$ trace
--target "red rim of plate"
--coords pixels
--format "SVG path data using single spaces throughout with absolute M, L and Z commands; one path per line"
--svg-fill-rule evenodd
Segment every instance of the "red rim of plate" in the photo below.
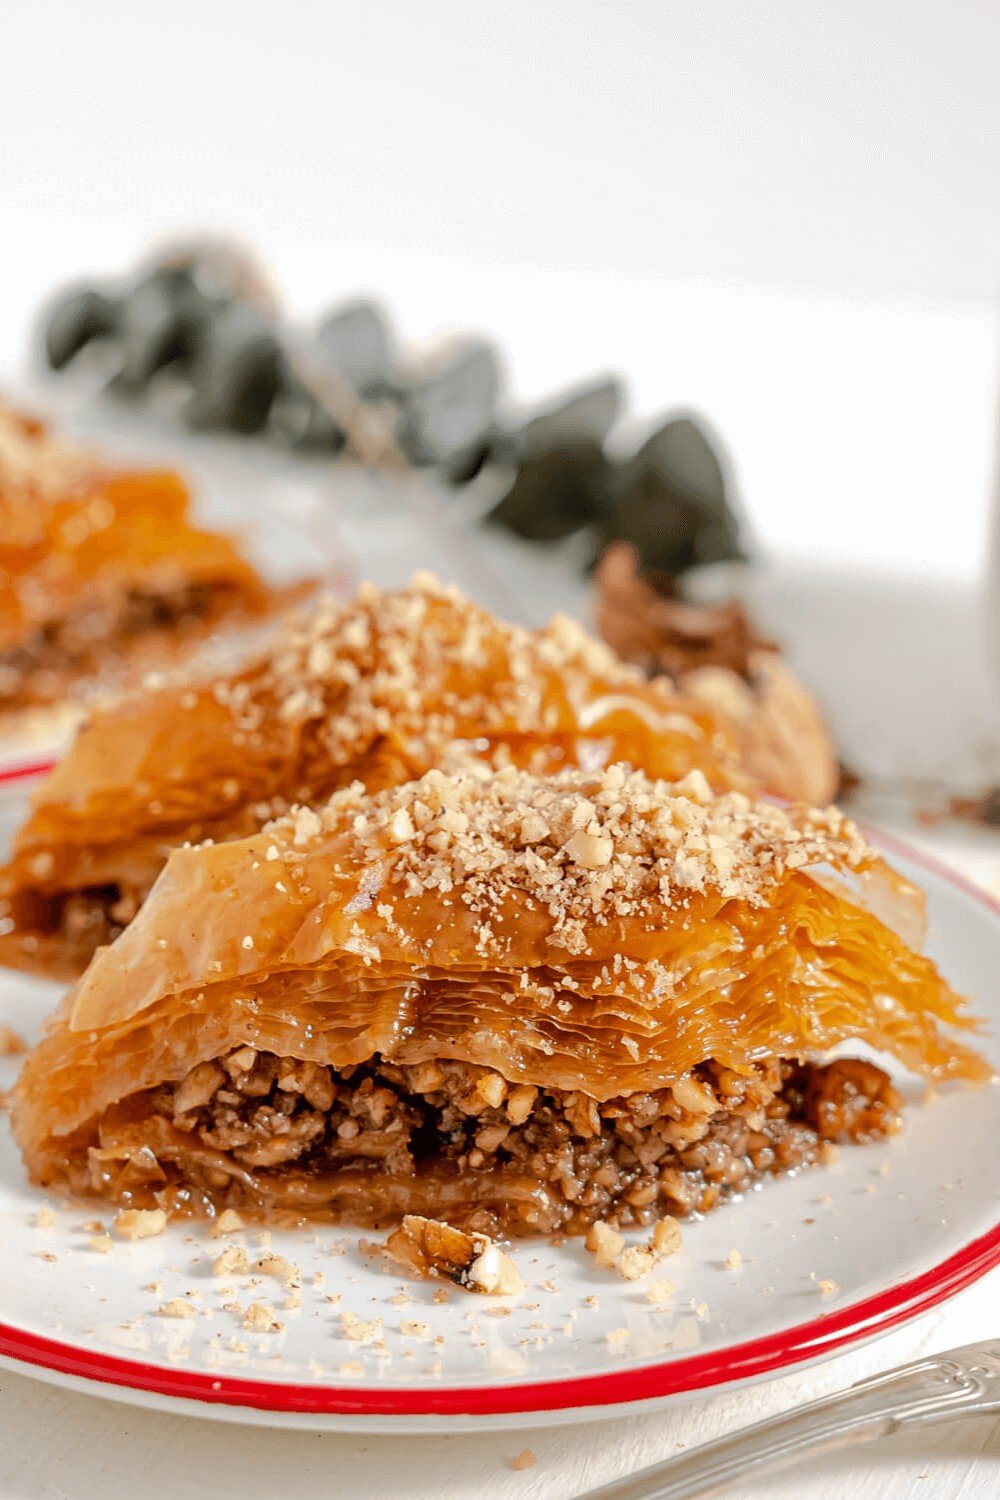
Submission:
M 592 1375 L 503 1386 L 370 1389 L 251 1380 L 169 1368 L 82 1349 L 0 1323 L 0 1356 L 72 1377 L 182 1399 L 272 1412 L 364 1416 L 489 1416 L 624 1404 L 710 1389 L 718 1385 L 774 1373 L 828 1355 L 854 1342 L 880 1335 L 938 1305 L 1000 1265 L 1000 1227 L 999 1223 L 928 1270 L 844 1308 L 812 1319 L 785 1330 L 714 1351 L 637 1368 Z M 1000 902 L 931 857 L 890 836 L 871 832 L 871 841 L 925 868 L 1000 916 Z
M 52 770 L 57 763 L 55 759 L 49 757 L 38 761 L 20 763 L 0 768 L 0 785 L 15 783 L 24 780 L 32 780 L 46 774 Z

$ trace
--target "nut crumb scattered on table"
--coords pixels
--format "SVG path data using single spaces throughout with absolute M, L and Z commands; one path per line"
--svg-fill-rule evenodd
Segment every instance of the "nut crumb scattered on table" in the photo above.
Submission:
M 213 1238 L 221 1237 L 239 1231 L 245 1227 L 243 1218 L 236 1210 L 226 1209 L 217 1217 L 212 1226 L 211 1233 Z
M 174 1297 L 157 1309 L 158 1316 L 176 1319 L 188 1319 L 197 1316 L 197 1310 L 193 1304 L 181 1297 Z
M 226 1248 L 215 1260 L 212 1267 L 213 1275 L 218 1277 L 243 1274 L 249 1272 L 249 1264 L 247 1255 L 243 1245 L 233 1245 Z
M 165 1231 L 167 1224 L 167 1215 L 163 1209 L 123 1209 L 116 1216 L 113 1222 L 116 1233 L 123 1239 L 134 1241 L 160 1235 Z

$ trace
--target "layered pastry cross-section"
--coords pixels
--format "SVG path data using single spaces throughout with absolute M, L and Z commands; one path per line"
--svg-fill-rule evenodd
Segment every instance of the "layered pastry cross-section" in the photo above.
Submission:
M 898 1129 L 901 1097 L 866 1047 L 931 1082 L 984 1078 L 987 1067 L 962 1038 L 973 1023 L 934 965 L 911 946 L 922 916 L 919 893 L 887 868 L 838 811 L 785 810 L 735 792 L 716 797 L 698 771 L 672 786 L 613 765 L 602 772 L 440 771 L 372 795 L 357 784 L 335 793 L 323 809 L 298 809 L 247 839 L 176 850 L 138 916 L 70 991 L 23 1070 L 13 1097 L 13 1125 L 32 1178 L 45 1186 L 129 1205 L 208 1214 L 230 1206 L 266 1215 L 311 1215 L 381 1226 L 412 1212 L 489 1234 L 579 1233 L 597 1219 L 635 1225 L 664 1214 L 704 1210 L 763 1176 L 816 1161 L 828 1141 L 857 1141 Z
M 148 669 L 178 660 L 216 626 L 255 622 L 288 604 L 291 591 L 271 587 L 259 574 L 232 538 L 192 523 L 188 490 L 176 472 L 115 467 L 100 457 L 57 440 L 41 422 L 0 405 L 0 717 L 62 704 L 70 694 L 120 688 Z
M 346 606 L 324 601 L 291 621 L 261 655 L 238 671 L 210 678 L 178 673 L 93 714 L 37 795 L 0 878 L 0 962 L 57 977 L 71 977 L 133 917 L 172 848 L 186 843 L 246 836 L 296 804 L 313 807 L 356 778 L 372 789 L 413 778 L 447 762 L 470 757 L 544 771 L 579 765 L 597 767 L 620 760 L 670 780 L 698 768 L 717 789 L 740 782 L 731 738 L 710 711 L 684 698 L 669 683 L 650 683 L 564 617 L 535 632 L 503 624 L 425 575 L 404 589 L 383 592 L 367 586 Z

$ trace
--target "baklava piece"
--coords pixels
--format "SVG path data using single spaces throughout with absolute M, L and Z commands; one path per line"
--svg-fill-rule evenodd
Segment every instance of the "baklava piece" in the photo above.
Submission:
M 639 570 L 636 549 L 622 542 L 606 549 L 595 575 L 597 627 L 600 634 L 620 656 L 654 678 L 666 675 L 682 692 L 707 706 L 732 725 L 738 737 L 741 763 L 759 786 L 791 800 L 823 804 L 837 795 L 842 775 L 832 740 L 817 702 L 780 657 L 777 646 L 760 634 L 738 600 L 711 606 L 693 605 L 653 585 Z
M 99 945 L 112 939 L 135 915 L 171 849 L 188 842 L 246 836 L 296 804 L 313 808 L 356 778 L 372 789 L 410 779 L 437 765 L 472 757 L 544 771 L 623 760 L 670 780 L 698 768 L 718 788 L 740 781 L 731 738 L 710 711 L 677 693 L 669 682 L 650 683 L 564 617 L 537 633 L 507 626 L 425 575 L 408 588 L 384 593 L 367 586 L 348 606 L 323 601 L 289 624 L 257 659 L 233 674 L 209 678 L 180 674 L 92 714 L 59 766 L 40 789 L 0 877 L 0 962 L 56 977 L 76 977 Z
M 67 699 L 120 689 L 150 669 L 179 661 L 215 629 L 257 623 L 303 594 L 302 588 L 276 590 L 264 581 L 231 538 L 192 524 L 188 490 L 172 471 L 114 468 L 97 456 L 57 441 L 40 421 L 0 406 L 0 721 L 11 739 L 27 715 L 61 710 Z
M 143 908 L 122 937 L 98 953 L 25 1064 L 14 1094 L 13 1125 L 33 1181 L 50 1188 L 168 1212 L 314 1216 L 384 1227 L 413 1214 L 473 1235 L 581 1234 L 598 1221 L 627 1227 L 707 1209 L 763 1177 L 821 1160 L 828 1142 L 862 1142 L 899 1128 L 901 1098 L 884 1068 L 855 1053 L 865 1047 L 930 1082 L 984 1078 L 987 1066 L 960 1038 L 973 1024 L 937 969 L 910 944 L 922 918 L 920 894 L 886 867 L 838 811 L 785 810 L 733 793 L 715 797 L 698 771 L 672 786 L 614 765 L 602 773 L 434 772 L 371 796 L 359 784 L 336 793 L 323 810 L 299 810 L 245 840 L 175 850 Z

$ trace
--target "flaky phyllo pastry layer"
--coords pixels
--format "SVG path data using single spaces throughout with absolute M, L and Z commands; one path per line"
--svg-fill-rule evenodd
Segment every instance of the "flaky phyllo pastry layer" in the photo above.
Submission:
M 267 651 L 234 675 L 199 681 L 179 674 L 94 715 L 38 794 L 0 878 L 0 962 L 58 977 L 76 977 L 98 945 L 113 938 L 137 911 L 171 849 L 188 842 L 246 836 L 295 804 L 316 806 L 356 778 L 376 790 L 468 756 L 546 771 L 625 760 L 653 775 L 673 779 L 699 768 L 717 789 L 739 781 L 731 741 L 712 717 L 665 684 L 649 683 L 564 617 L 535 633 L 505 625 L 424 575 L 407 588 L 384 593 L 368 587 L 347 607 L 324 602 L 292 623 Z
M 640 1223 L 660 1213 L 704 1209 L 762 1175 L 816 1160 L 827 1141 L 862 1139 L 897 1128 L 900 1099 L 880 1067 L 829 1049 L 862 1041 L 927 1080 L 982 1079 L 987 1067 L 958 1037 L 973 1023 L 932 963 L 909 946 L 922 915 L 919 893 L 887 868 L 838 811 L 783 810 L 736 793 L 714 797 L 700 772 L 670 787 L 615 765 L 602 773 L 434 772 L 370 797 L 359 784 L 336 793 L 322 811 L 300 810 L 247 839 L 175 851 L 139 915 L 68 995 L 24 1069 L 14 1095 L 14 1129 L 36 1182 L 129 1204 L 209 1213 L 225 1205 L 382 1223 L 412 1211 L 491 1231 L 575 1233 L 597 1218 Z
M 143 669 L 175 662 L 216 626 L 256 622 L 292 601 L 289 589 L 273 589 L 257 572 L 230 537 L 196 526 L 190 516 L 190 494 L 179 476 L 171 471 L 116 467 L 96 455 L 57 440 L 41 422 L 0 405 L 0 713 L 1 717 L 58 703 L 82 687 L 109 689 L 139 680 Z

